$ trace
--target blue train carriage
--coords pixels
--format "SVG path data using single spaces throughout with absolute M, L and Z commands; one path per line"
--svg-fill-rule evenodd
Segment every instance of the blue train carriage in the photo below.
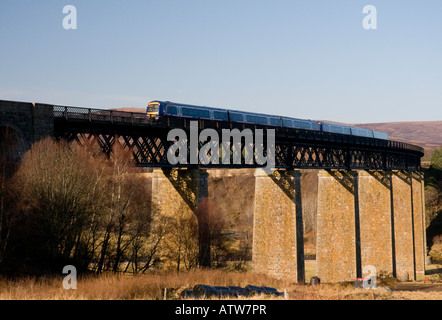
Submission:
M 352 131 L 352 134 L 355 135 L 367 137 L 372 138 L 384 140 L 389 140 L 389 137 L 387 133 L 382 132 L 374 130 L 367 129 L 354 127 L 351 127 Z
M 228 121 L 228 113 L 226 109 L 213 108 L 198 106 L 182 104 L 178 104 L 169 102 L 153 101 L 148 104 L 146 112 L 147 116 L 156 118 L 164 116 L 172 116 L 188 118 L 199 119 L 208 119 L 224 121 Z
M 387 133 L 375 130 L 373 130 L 373 134 L 374 138 L 379 139 L 385 140 L 389 140 L 389 135 Z
M 352 135 L 351 127 L 349 126 L 336 124 L 334 123 L 322 122 L 321 125 L 321 130 L 324 132 Z
M 389 140 L 388 134 L 379 131 L 349 126 L 345 125 L 341 125 L 332 123 L 323 122 L 322 124 L 321 131 L 341 134 L 345 134 L 372 138 L 384 140 Z
M 317 121 L 293 118 L 286 117 L 282 117 L 282 123 L 283 127 L 287 127 L 300 129 L 309 130 L 320 131 L 321 129 L 321 123 Z

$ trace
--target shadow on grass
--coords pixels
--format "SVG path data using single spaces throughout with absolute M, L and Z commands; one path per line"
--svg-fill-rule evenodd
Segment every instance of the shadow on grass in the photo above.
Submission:
M 437 274 L 441 273 L 442 275 L 442 268 L 438 268 L 436 269 L 426 270 L 425 273 L 425 275 L 430 275 Z

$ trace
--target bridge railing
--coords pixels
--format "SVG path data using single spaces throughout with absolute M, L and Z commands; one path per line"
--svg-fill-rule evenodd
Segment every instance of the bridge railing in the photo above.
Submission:
M 398 141 L 389 140 L 388 143 L 388 148 L 394 149 L 409 150 L 413 151 L 424 154 L 424 149 L 421 147 L 407 143 Z
M 144 113 L 130 112 L 124 111 L 108 110 L 85 108 L 78 107 L 58 106 L 53 106 L 53 112 L 54 118 L 62 118 L 66 120 L 81 120 L 90 122 L 95 121 L 115 123 L 142 124 L 152 124 L 152 119 L 147 117 Z

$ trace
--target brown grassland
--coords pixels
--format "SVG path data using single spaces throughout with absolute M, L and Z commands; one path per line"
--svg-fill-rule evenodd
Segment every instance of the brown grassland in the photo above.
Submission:
M 139 275 L 117 275 L 110 273 L 99 275 L 79 277 L 76 289 L 67 290 L 63 288 L 61 276 L 42 277 L 38 278 L 29 277 L 15 280 L 0 279 L 0 300 L 153 300 L 174 299 L 180 298 L 180 293 L 185 289 L 192 289 L 195 284 L 207 284 L 217 286 L 240 286 L 244 287 L 249 284 L 271 286 L 282 292 L 286 292 L 286 296 L 278 297 L 261 295 L 248 298 L 256 300 L 267 299 L 312 300 L 442 300 L 442 283 L 438 281 L 434 283 L 429 282 L 406 282 L 400 283 L 393 279 L 378 279 L 377 289 L 369 289 L 355 288 L 352 282 L 337 284 L 320 284 L 319 286 L 301 285 L 286 281 L 276 279 L 249 271 L 245 272 L 234 272 L 230 271 L 194 269 L 186 272 L 162 272 Z M 306 275 L 312 274 L 315 262 L 310 260 L 306 262 Z M 433 271 L 442 272 L 441 265 L 432 265 Z

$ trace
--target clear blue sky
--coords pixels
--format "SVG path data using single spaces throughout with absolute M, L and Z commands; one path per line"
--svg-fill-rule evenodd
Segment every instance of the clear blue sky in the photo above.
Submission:
M 146 0 L 119 1 L 103 0 L 9 0 L 0 2 L 0 99 L 83 106 L 96 108 L 131 107 L 144 107 L 148 101 L 156 99 L 313 119 L 329 120 L 352 123 L 430 120 L 442 120 L 442 0 L 409 1 L 405 0 L 372 1 L 346 0 L 173 0 L 150 1 Z M 365 30 L 362 26 L 364 5 L 374 5 L 377 9 L 377 30 Z M 62 23 L 65 16 L 62 11 L 65 5 L 74 5 L 77 10 L 77 30 L 64 30 Z

